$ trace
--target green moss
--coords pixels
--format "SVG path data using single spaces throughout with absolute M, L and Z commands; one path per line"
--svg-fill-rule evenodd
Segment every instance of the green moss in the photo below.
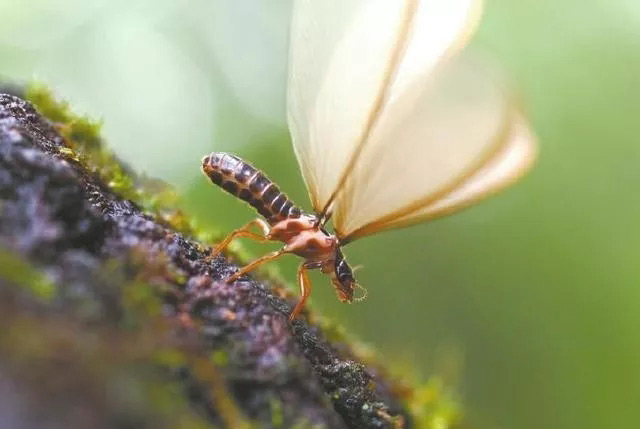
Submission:
M 122 292 L 122 303 L 124 311 L 124 324 L 130 327 L 134 327 L 140 323 L 140 317 L 147 319 L 151 317 L 161 316 L 161 303 L 156 290 L 143 283 L 131 282 L 124 285 Z
M 153 357 L 155 362 L 160 365 L 170 368 L 175 368 L 182 367 L 186 365 L 188 359 L 184 352 L 175 348 L 171 347 L 159 347 L 155 352 Z
M 66 146 L 59 149 L 59 154 L 68 159 L 82 164 L 85 169 L 95 175 L 115 193 L 136 203 L 151 215 L 167 224 L 175 230 L 195 237 L 202 243 L 212 243 L 220 240 L 225 235 L 218 231 L 205 230 L 179 208 L 180 201 L 176 191 L 163 181 L 143 175 L 137 175 L 125 168 L 111 150 L 104 145 L 101 135 L 102 123 L 74 113 L 68 102 L 57 99 L 49 88 L 39 83 L 33 83 L 27 87 L 25 94 L 27 100 L 34 104 L 41 114 L 54 123 L 64 140 Z M 234 242 L 226 252 L 239 261 L 245 263 L 254 258 L 241 243 Z M 277 268 L 268 268 L 266 274 L 268 279 L 282 284 L 284 281 Z
M 279 429 L 283 427 L 284 421 L 283 409 L 281 401 L 278 398 L 272 397 L 270 399 L 271 423 L 274 429 Z
M 161 180 L 151 178 L 145 175 L 137 175 L 125 168 L 111 150 L 103 144 L 101 133 L 102 123 L 74 113 L 68 102 L 57 99 L 49 88 L 39 83 L 33 83 L 26 88 L 25 97 L 36 106 L 40 113 L 52 122 L 63 138 L 66 146 L 58 148 L 59 154 L 69 160 L 80 163 L 83 168 L 96 176 L 115 193 L 139 205 L 148 214 L 170 226 L 174 230 L 194 237 L 204 243 L 214 243 L 225 236 L 218 231 L 205 230 L 179 208 L 179 197 L 173 188 Z M 236 241 L 231 245 L 226 253 L 242 263 L 250 261 L 253 257 L 242 244 Z M 267 279 L 282 284 L 284 280 L 276 268 L 268 268 Z
M 26 89 L 25 96 L 30 102 L 36 106 L 42 115 L 43 115 L 53 122 L 58 123 L 66 123 L 70 121 L 73 116 L 69 104 L 65 101 L 59 101 L 54 98 L 48 88 L 42 84 L 38 83 L 31 83 Z
M 180 200 L 174 189 L 162 181 L 143 175 L 137 175 L 125 169 L 115 155 L 103 143 L 101 132 L 102 123 L 74 113 L 68 102 L 58 100 L 47 86 L 35 83 L 27 86 L 26 97 L 47 118 L 54 123 L 64 140 L 66 147 L 59 148 L 59 154 L 68 159 L 81 163 L 85 169 L 95 175 L 115 193 L 138 204 L 149 214 L 169 225 L 175 230 L 195 237 L 203 243 L 214 243 L 225 236 L 218 231 L 205 230 L 179 208 Z M 244 264 L 255 257 L 240 243 L 236 241 L 231 244 L 225 252 Z M 264 269 L 266 279 L 283 285 L 285 281 L 276 267 L 271 266 Z
M 315 425 L 312 424 L 307 418 L 303 417 L 300 417 L 291 427 L 291 429 L 325 429 L 325 426 L 321 424 Z
M 452 393 L 448 391 L 441 378 L 435 377 L 423 385 L 413 389 L 410 396 L 409 407 L 411 413 L 416 420 L 418 428 L 425 429 L 449 429 L 461 421 L 461 412 L 458 402 Z
M 221 367 L 227 366 L 229 363 L 229 356 L 227 351 L 220 349 L 211 353 L 211 360 L 216 366 Z
M 336 343 L 344 343 L 353 344 L 354 340 L 353 338 L 350 338 L 344 326 L 336 321 L 322 316 L 318 316 L 315 321 L 322 329 L 323 333 L 329 342 Z
M 52 299 L 56 291 L 55 285 L 45 275 L 22 258 L 7 251 L 0 249 L 0 277 L 9 283 L 22 288 L 28 292 L 37 299 L 45 301 Z
M 66 158 L 81 163 L 85 169 L 95 175 L 115 193 L 140 205 L 144 210 L 165 222 L 178 231 L 189 234 L 194 234 L 193 222 L 176 207 L 178 199 L 177 195 L 171 187 L 161 181 L 138 175 L 124 168 L 113 152 L 104 145 L 101 135 L 102 123 L 74 113 L 67 102 L 58 100 L 46 86 L 36 83 L 28 86 L 25 93 L 28 100 L 35 105 L 41 114 L 53 122 L 64 140 L 66 147 L 61 147 L 59 153 Z

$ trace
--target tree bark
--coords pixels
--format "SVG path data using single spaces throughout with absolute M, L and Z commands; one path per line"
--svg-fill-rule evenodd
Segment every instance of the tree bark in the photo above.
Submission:
M 12 95 L 0 94 L 0 369 L 0 427 L 41 428 L 183 427 L 276 428 L 294 427 L 357 428 L 383 428 L 412 427 L 401 396 L 379 370 L 357 361 L 344 341 L 328 341 L 322 328 L 306 320 L 286 321 L 294 298 L 277 287 L 246 277 L 230 285 L 223 281 L 238 268 L 222 256 L 207 260 L 210 248 L 191 237 L 187 230 L 142 208 L 142 202 L 124 198 L 114 183 L 105 183 L 104 165 L 92 165 L 93 158 L 78 153 L 69 124 L 49 122 L 27 102 Z M 141 179 L 118 164 L 135 186 Z M 106 149 L 94 146 L 94 154 Z

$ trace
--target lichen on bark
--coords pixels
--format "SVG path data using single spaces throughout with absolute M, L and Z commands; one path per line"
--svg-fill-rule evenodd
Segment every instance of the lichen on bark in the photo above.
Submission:
M 74 116 L 66 105 L 57 103 L 42 87 L 25 92 L 41 111 L 14 95 L 0 94 L 0 324 L 0 426 L 41 427 L 98 427 L 361 428 L 414 428 L 407 402 L 412 393 L 396 387 L 385 371 L 358 361 L 349 344 L 329 341 L 321 326 L 304 319 L 288 323 L 287 318 L 294 297 L 278 284 L 269 285 L 246 277 L 230 285 L 223 281 L 238 268 L 223 257 L 207 258 L 211 248 L 195 239 L 196 233 L 188 218 L 172 206 L 173 192 L 126 169 L 104 146 L 96 123 Z M 436 407 L 430 414 L 449 424 L 454 414 Z

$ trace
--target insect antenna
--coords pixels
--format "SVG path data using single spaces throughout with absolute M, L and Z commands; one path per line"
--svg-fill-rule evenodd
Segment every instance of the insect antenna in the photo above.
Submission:
M 356 282 L 355 284 L 355 288 L 359 289 L 361 291 L 361 295 L 357 297 L 354 297 L 353 300 L 355 302 L 360 302 L 367 298 L 368 293 L 367 289 L 360 284 Z
M 359 270 L 364 268 L 364 264 L 361 264 L 357 265 L 353 267 L 352 266 L 352 271 L 355 275 L 355 272 Z

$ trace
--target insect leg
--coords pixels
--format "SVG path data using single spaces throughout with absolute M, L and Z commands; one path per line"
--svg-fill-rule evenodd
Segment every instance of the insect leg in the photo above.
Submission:
M 306 301 L 311 293 L 312 288 L 312 284 L 308 276 L 307 270 L 309 269 L 320 268 L 320 265 L 317 263 L 304 262 L 299 266 L 297 274 L 300 291 L 300 297 L 289 317 L 289 322 L 292 322 L 303 309 Z
M 268 236 L 270 231 L 269 225 L 262 219 L 254 219 L 242 227 L 233 231 L 221 242 L 220 242 L 207 258 L 210 259 L 221 253 L 230 243 L 235 237 L 248 237 L 260 242 L 268 241 L 269 240 Z M 258 226 L 264 235 L 260 235 L 250 231 L 253 226 Z
M 264 263 L 277 258 L 288 252 L 285 248 L 280 249 L 280 250 L 272 252 L 257 259 L 245 266 L 226 280 L 227 283 L 230 283 L 236 280 L 241 276 L 249 272 L 258 266 Z

